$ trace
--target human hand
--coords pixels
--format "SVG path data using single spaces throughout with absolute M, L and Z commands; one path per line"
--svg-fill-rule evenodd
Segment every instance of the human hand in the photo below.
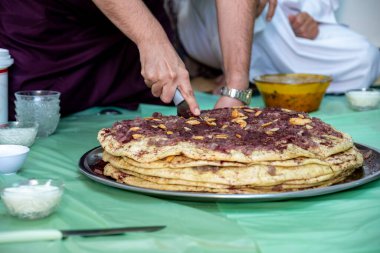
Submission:
M 139 45 L 140 59 L 142 68 L 141 73 L 147 86 L 151 88 L 152 93 L 155 97 L 159 97 L 164 102 L 169 104 L 172 100 L 177 87 L 187 102 L 192 113 L 197 116 L 200 114 L 199 107 L 194 96 L 193 90 L 190 83 L 189 74 L 184 64 L 170 43 L 150 43 Z
M 306 12 L 302 12 L 296 15 L 290 15 L 288 18 L 291 26 L 296 36 L 299 37 L 313 40 L 314 39 L 318 36 L 319 30 L 319 26 L 317 22 L 307 13 Z
M 277 0 L 257 0 L 256 13 L 256 17 L 260 16 L 262 12 L 269 1 L 269 7 L 266 18 L 267 21 L 271 21 L 274 15 L 277 4 Z
M 244 104 L 239 100 L 235 98 L 233 98 L 226 96 L 221 96 L 213 108 L 235 107 L 233 106 L 243 106 Z

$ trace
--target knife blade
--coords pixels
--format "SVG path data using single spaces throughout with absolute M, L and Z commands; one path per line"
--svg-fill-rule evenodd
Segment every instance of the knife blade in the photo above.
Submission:
M 25 230 L 4 232 L 0 232 L 0 243 L 21 242 L 33 241 L 50 240 L 58 240 L 66 238 L 69 236 L 78 236 L 89 237 L 96 236 L 113 235 L 117 235 L 122 234 L 128 232 L 152 232 L 160 230 L 167 226 L 140 226 L 138 227 L 127 227 L 104 229 L 96 229 L 74 230 L 65 230 L 51 229 L 29 230 Z
M 183 97 L 181 93 L 177 88 L 174 96 L 173 99 L 173 101 L 174 103 L 177 108 L 177 115 L 186 118 L 188 118 L 192 116 L 189 106 L 185 99 Z

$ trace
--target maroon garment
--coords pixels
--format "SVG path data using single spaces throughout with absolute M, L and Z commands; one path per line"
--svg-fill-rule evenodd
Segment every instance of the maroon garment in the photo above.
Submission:
M 117 29 L 90 0 L 0 0 L 0 48 L 8 48 L 15 61 L 9 72 L 9 114 L 13 119 L 14 111 L 14 92 L 21 90 L 35 90 L 40 89 L 61 91 L 61 114 L 65 115 L 94 106 L 119 106 L 131 109 L 136 109 L 139 103 L 159 103 L 158 99 L 153 97 L 150 91 L 146 86 L 140 73 L 141 68 L 137 46 Z M 171 39 L 173 33 L 170 29 L 170 23 L 163 7 L 163 1 L 152 0 L 144 2 L 162 25 Z

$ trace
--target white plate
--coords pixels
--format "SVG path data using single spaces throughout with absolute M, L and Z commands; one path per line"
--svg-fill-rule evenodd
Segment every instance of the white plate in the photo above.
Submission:
M 360 144 L 355 143 L 356 146 L 365 153 L 371 152 L 371 155 L 366 159 L 362 168 L 358 169 L 347 179 L 343 182 L 333 185 L 325 187 L 303 190 L 292 192 L 288 192 L 261 194 L 227 194 L 205 193 L 171 191 L 157 190 L 146 188 L 132 186 L 116 182 L 114 179 L 107 177 L 95 172 L 97 165 L 100 169 L 99 163 L 102 163 L 101 159 L 102 149 L 101 147 L 97 147 L 86 152 L 81 158 L 79 162 L 80 172 L 97 182 L 110 186 L 162 198 L 166 198 L 189 201 L 227 202 L 256 202 L 282 200 L 297 198 L 301 198 L 317 196 L 328 194 L 345 190 L 359 186 L 368 183 L 377 179 L 380 177 L 380 151 L 376 149 Z

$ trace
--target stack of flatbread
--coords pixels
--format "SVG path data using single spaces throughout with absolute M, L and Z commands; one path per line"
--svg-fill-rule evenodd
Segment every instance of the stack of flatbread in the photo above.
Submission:
M 244 107 L 218 109 L 203 111 L 199 117 L 186 118 L 175 116 L 166 116 L 156 113 L 151 117 L 117 122 L 110 128 L 99 130 L 98 139 L 103 149 L 103 159 L 106 163 L 103 173 L 119 182 L 134 186 L 160 190 L 177 191 L 223 193 L 262 193 L 292 191 L 327 186 L 342 181 L 363 164 L 363 157 L 353 144 L 351 137 L 333 128 L 317 118 L 311 118 L 308 114 L 282 109 L 270 108 L 264 109 Z

